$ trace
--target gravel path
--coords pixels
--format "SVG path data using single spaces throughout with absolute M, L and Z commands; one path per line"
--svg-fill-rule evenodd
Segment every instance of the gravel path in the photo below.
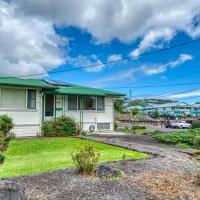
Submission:
M 121 162 L 111 162 L 110 165 L 121 169 L 125 172 L 125 176 L 120 180 L 113 180 L 101 179 L 93 177 L 84 177 L 73 173 L 73 169 L 66 169 L 53 172 L 15 178 L 12 179 L 24 185 L 29 199 L 54 199 L 59 200 L 63 199 L 84 200 L 102 200 L 130 200 L 134 200 L 152 199 L 148 190 L 141 185 L 141 177 L 145 177 L 147 173 L 151 174 L 154 173 L 158 174 L 163 172 L 171 174 L 191 174 L 195 172 L 196 166 L 196 160 L 189 155 L 181 152 L 177 149 L 173 147 L 159 143 L 147 136 L 124 135 L 111 136 L 107 135 L 104 137 L 85 137 L 82 139 L 90 139 L 135 150 L 152 154 L 155 155 L 151 158 L 147 159 L 125 161 L 125 163 Z M 172 199 L 170 198 L 161 198 L 164 199 Z

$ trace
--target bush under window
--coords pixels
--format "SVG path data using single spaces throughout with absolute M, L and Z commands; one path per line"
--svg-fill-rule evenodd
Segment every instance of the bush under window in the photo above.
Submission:
M 73 118 L 69 117 L 60 117 L 58 118 L 46 121 L 43 124 L 43 135 L 46 136 L 69 136 L 79 134 L 79 132 L 80 132 L 77 124 Z

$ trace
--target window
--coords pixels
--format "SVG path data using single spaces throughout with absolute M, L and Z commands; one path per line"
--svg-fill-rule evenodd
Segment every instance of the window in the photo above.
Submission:
M 105 104 L 104 97 L 97 97 L 97 110 L 100 111 L 104 111 L 105 109 Z
M 84 96 L 83 98 L 82 96 L 83 110 L 96 110 L 96 97 L 88 96 Z M 80 111 L 80 106 L 81 98 L 79 98 L 79 109 Z
M 77 96 L 69 95 L 68 98 L 68 110 L 77 110 Z
M 110 130 L 110 123 L 97 123 L 97 129 L 100 130 Z
M 1 88 L 1 92 L 0 105 L 1 108 L 11 108 L 22 109 L 26 109 L 26 90 L 24 89 L 7 88 Z
M 46 94 L 45 103 L 45 116 L 54 116 L 54 95 Z
M 27 99 L 27 108 L 30 109 L 36 109 L 36 90 L 32 89 L 28 89 L 27 96 L 28 94 Z

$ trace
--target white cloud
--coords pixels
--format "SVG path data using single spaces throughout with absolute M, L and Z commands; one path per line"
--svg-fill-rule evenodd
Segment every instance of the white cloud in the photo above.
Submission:
M 154 48 L 162 48 L 164 42 L 168 42 L 172 39 L 174 35 L 174 31 L 168 28 L 162 28 L 164 29 L 160 29 L 150 30 L 144 37 L 137 48 L 133 50 L 130 54 L 131 57 L 137 58 L 143 53 L 149 49 Z M 161 43 L 160 43 L 161 41 L 163 42 Z M 157 44 L 158 42 L 159 42 L 159 44 Z
M 196 26 L 194 22 L 199 20 L 200 4 L 200 0 L 169 0 L 165 1 L 155 0 L 133 0 L 73 0 L 24 0 L 6 1 L 0 0 L 0 75 L 24 75 L 34 73 L 44 73 L 66 62 L 66 57 L 64 58 L 61 50 L 60 45 L 66 42 L 58 35 L 54 32 L 54 26 L 66 27 L 71 25 L 89 32 L 97 43 L 108 43 L 113 39 L 118 39 L 122 42 L 128 43 L 136 41 L 138 39 L 141 41 L 137 48 L 131 53 L 136 57 L 152 48 L 162 48 L 162 45 L 170 41 L 179 32 L 183 32 L 192 38 L 200 36 L 200 26 Z M 82 58 L 87 63 L 101 63 L 100 59 Z M 101 71 L 105 66 L 103 65 L 98 67 L 88 69 L 88 71 Z
M 92 85 L 96 87 L 102 87 L 108 85 L 110 83 L 115 83 L 119 82 L 119 83 L 125 80 L 128 81 L 134 81 L 135 79 L 134 74 L 135 74 L 141 70 L 138 68 L 133 68 L 131 69 L 130 69 L 122 71 L 119 72 L 106 77 L 101 78 L 91 82 L 90 85 Z
M 141 68 L 141 69 L 144 73 L 145 75 L 150 76 L 162 73 L 166 71 L 167 69 L 166 65 L 159 65 L 154 67 L 146 66 Z
M 187 92 L 176 94 L 172 95 L 174 94 L 168 96 L 168 98 L 175 99 L 179 99 L 189 97 L 199 97 L 200 95 L 200 90 L 195 90 L 193 91 Z
M 162 64 L 150 64 L 142 65 L 136 68 L 133 68 L 121 71 L 115 74 L 113 74 L 109 76 L 98 79 L 92 82 L 91 84 L 96 86 L 97 87 L 102 87 L 111 83 L 115 82 L 121 82 L 125 81 L 126 83 L 131 80 L 132 81 L 142 76 L 151 76 L 164 73 L 166 71 L 170 68 L 180 65 L 181 65 L 190 60 L 192 60 L 192 56 L 191 56 L 188 54 L 180 54 L 176 60 L 172 61 Z
M 117 61 L 122 59 L 122 55 L 120 54 L 115 54 L 108 56 L 107 61 L 110 62 Z
M 175 66 L 180 65 L 186 62 L 187 61 L 194 59 L 193 58 L 191 55 L 187 54 L 180 54 L 180 55 L 177 60 L 173 61 L 168 63 L 168 65 L 172 68 L 177 67 Z
M 17 76 L 19 75 L 23 75 L 39 73 L 46 73 L 47 71 L 56 67 L 64 62 L 63 58 L 62 53 L 58 47 L 58 45 L 65 42 L 59 36 L 55 34 L 52 24 L 46 21 L 39 20 L 36 18 L 22 17 L 18 16 L 13 5 L 0 1 L 0 75 L 7 75 L 5 76 L 13 75 Z
M 161 40 L 171 36 L 179 31 L 182 31 L 192 37 L 200 36 L 200 27 L 194 25 L 194 20 L 198 21 L 198 17 L 200 12 L 200 0 L 169 0 L 165 1 L 155 0 L 133 0 L 135 1 L 127 0 L 55 0 L 25 0 L 16 0 L 14 1 L 18 8 L 20 13 L 27 15 L 37 16 L 61 26 L 66 25 L 64 26 L 72 25 L 86 30 L 90 33 L 100 42 L 107 42 L 115 38 L 117 38 L 123 42 L 131 42 L 138 38 L 148 37 L 144 40 L 151 40 L 157 42 L 157 37 Z
M 69 60 L 70 64 L 71 64 L 77 67 L 83 67 L 85 71 L 90 72 L 98 72 L 102 71 L 105 67 L 105 66 L 101 61 L 96 55 L 92 54 L 93 55 L 87 56 L 79 55 L 78 57 L 74 58 L 69 58 Z M 90 66 L 92 67 L 87 67 Z M 95 66 L 96 65 L 98 66 Z

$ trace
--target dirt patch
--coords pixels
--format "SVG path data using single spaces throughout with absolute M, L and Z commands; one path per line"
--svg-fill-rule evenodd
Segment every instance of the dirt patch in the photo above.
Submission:
M 148 171 L 150 172 L 145 172 L 141 173 L 138 177 L 134 177 L 134 184 L 137 182 L 138 185 L 152 195 L 152 199 L 165 200 L 178 200 L 182 199 L 193 200 L 199 200 L 200 198 L 200 186 L 198 186 L 195 182 L 196 177 L 191 175 L 192 174 L 169 174 L 158 172 L 152 172 Z

